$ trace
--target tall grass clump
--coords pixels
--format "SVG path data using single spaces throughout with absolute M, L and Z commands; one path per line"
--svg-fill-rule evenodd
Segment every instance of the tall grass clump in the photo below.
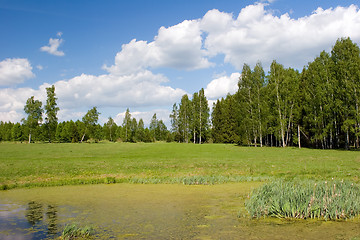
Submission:
M 246 203 L 246 207 L 252 217 L 257 218 L 264 216 L 276 217 L 281 218 L 314 219 L 335 220 L 352 218 L 359 215 L 360 211 L 360 186 L 347 181 L 325 181 L 317 182 L 310 180 L 306 180 L 298 181 L 294 180 L 290 181 L 278 180 L 263 185 L 252 192 L 250 198 Z
M 94 232 L 93 228 L 88 226 L 82 227 L 80 227 L 75 224 L 70 224 L 72 225 L 66 225 L 62 233 L 61 239 L 67 240 L 78 239 L 90 239 L 94 233 Z

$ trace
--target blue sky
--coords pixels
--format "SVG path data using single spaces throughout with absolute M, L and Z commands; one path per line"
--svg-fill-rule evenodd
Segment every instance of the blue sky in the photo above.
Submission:
M 350 36 L 355 43 L 360 44 L 360 1 L 293 1 L 277 0 L 273 1 L 197 0 L 164 0 L 150 1 L 144 0 L 70 1 L 36 1 L 0 0 L 0 120 L 16 122 L 25 117 L 23 107 L 27 98 L 33 95 L 44 102 L 46 98 L 45 88 L 55 83 L 60 110 L 59 121 L 80 119 L 92 106 L 97 106 L 101 114 L 101 124 L 111 115 L 120 125 L 124 111 L 129 107 L 134 117 L 143 119 L 148 123 L 154 112 L 167 123 L 172 104 L 179 101 L 183 94 L 191 94 L 203 87 L 210 102 L 235 91 L 237 82 L 243 64 L 247 63 L 253 66 L 259 59 L 267 72 L 269 65 L 273 59 L 286 66 L 300 69 L 323 50 L 329 51 L 337 38 Z

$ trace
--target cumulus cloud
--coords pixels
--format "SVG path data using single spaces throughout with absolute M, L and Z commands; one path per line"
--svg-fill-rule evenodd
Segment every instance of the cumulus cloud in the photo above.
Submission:
M 63 41 L 63 39 L 57 38 L 50 38 L 49 40 L 49 44 L 40 48 L 41 51 L 46 52 L 52 55 L 57 56 L 63 56 L 66 54 L 62 51 L 58 50 L 58 49 Z M 57 34 L 60 38 L 62 34 L 63 33 L 59 34 L 59 33 Z
M 23 58 L 8 58 L 0 62 L 0 86 L 2 86 L 15 85 L 23 82 L 27 79 L 32 78 L 35 76 L 32 71 L 32 67 L 30 63 L 27 59 Z
M 138 41 L 134 38 L 130 43 L 122 45 L 122 50 L 118 52 L 115 58 L 115 64 L 109 67 L 105 65 L 103 68 L 112 74 L 117 75 L 133 73 L 142 70 L 149 68 L 166 67 L 178 69 L 193 70 L 198 69 L 207 68 L 213 65 L 206 57 L 208 52 L 202 48 L 202 33 L 198 20 L 187 21 L 187 20 L 174 26 L 168 28 L 162 27 L 159 29 L 158 34 L 151 43 L 144 41 Z
M 286 66 L 301 68 L 323 50 L 329 51 L 337 38 L 349 36 L 355 42 L 360 43 L 360 12 L 358 6 L 340 7 L 325 9 L 319 8 L 309 15 L 295 19 L 287 13 L 277 16 L 269 9 L 269 0 L 245 7 L 237 15 L 220 11 L 215 9 L 207 12 L 202 18 L 193 20 L 186 20 L 176 25 L 168 27 L 161 27 L 153 40 L 149 42 L 135 39 L 123 45 L 121 51 L 116 54 L 114 64 L 109 66 L 102 66 L 107 72 L 102 75 L 94 75 L 84 74 L 68 79 L 55 82 L 56 93 L 63 118 L 83 116 L 84 107 L 89 108 L 93 106 L 101 107 L 126 108 L 134 109 L 144 107 L 168 107 L 179 100 L 186 91 L 172 87 L 167 77 L 159 73 L 155 74 L 153 69 L 172 68 L 183 70 L 192 70 L 209 68 L 215 64 L 211 60 L 218 56 L 224 56 L 224 62 L 229 63 L 234 66 L 237 71 L 242 69 L 243 64 L 255 65 L 260 60 L 265 68 L 275 59 Z M 6 112 L 11 119 L 21 116 L 27 98 L 33 95 L 44 102 L 46 93 L 45 88 L 50 84 L 43 84 L 37 89 L 24 88 L 20 89 L 0 89 L 0 118 L 5 119 Z M 6 59 L 0 63 L 0 85 L 11 85 L 19 83 L 34 76 L 31 65 L 27 59 Z M 228 76 L 221 76 L 214 79 L 206 86 L 205 93 L 209 100 L 213 100 L 236 92 L 240 73 L 236 72 Z M 58 32 L 57 38 L 50 38 L 48 45 L 42 47 L 41 50 L 57 56 L 64 56 L 64 52 L 58 49 L 62 42 L 62 33 Z
M 341 37 L 351 37 L 353 41 L 358 42 L 360 39 L 360 32 L 356 30 L 360 28 L 360 12 L 358 7 L 354 5 L 347 7 L 339 7 L 327 9 L 318 8 L 311 15 L 296 19 L 291 18 L 288 13 L 279 16 L 274 16 L 271 11 L 265 10 L 266 3 L 259 3 L 254 5 L 250 5 L 242 9 L 235 20 L 231 13 L 221 12 L 215 9 L 207 12 L 201 20 L 201 29 L 207 33 L 205 41 L 205 47 L 211 56 L 222 54 L 225 56 L 224 61 L 232 64 L 236 69 L 240 70 L 245 62 L 253 66 L 258 60 L 262 61 L 264 66 L 269 66 L 272 60 L 276 59 L 279 62 L 291 67 L 301 68 L 310 61 L 323 50 L 329 50 L 336 40 Z
M 185 92 L 184 90 L 170 88 L 172 87 L 161 85 L 169 80 L 161 74 L 154 74 L 147 70 L 128 75 L 120 75 L 107 74 L 98 76 L 83 74 L 66 81 L 59 81 L 55 83 L 56 92 L 59 99 L 62 99 L 63 106 L 67 108 L 73 108 L 81 106 L 96 106 L 100 107 L 104 106 L 109 107 L 122 107 L 149 106 L 153 105 L 158 106 L 164 106 L 172 103 L 181 97 Z
M 228 93 L 233 94 L 237 91 L 238 87 L 238 82 L 240 77 L 240 73 L 236 72 L 237 73 L 233 73 L 229 76 L 223 76 L 215 79 L 210 82 L 207 86 L 204 91 L 207 98 L 211 100 L 217 99 L 221 97 L 226 96 Z
M 46 99 L 46 90 L 45 88 L 51 86 L 48 84 L 42 84 L 37 90 L 30 88 L 8 88 L 0 89 L 0 120 L 3 121 L 19 122 L 25 115 L 23 110 L 26 102 L 29 97 L 34 96 L 38 100 L 42 101 L 44 103 Z
M 89 109 L 94 106 L 100 107 L 110 107 L 122 109 L 155 106 L 161 107 L 165 106 L 169 106 L 180 99 L 182 95 L 187 94 L 184 90 L 167 86 L 168 79 L 164 76 L 160 74 L 155 74 L 148 70 L 142 70 L 134 73 L 121 75 L 109 73 L 97 76 L 93 75 L 83 74 L 67 80 L 58 81 L 54 83 L 59 106 L 61 110 L 59 113 L 59 120 L 80 119 L 85 113 L 78 110 L 87 108 Z M 0 89 L 0 112 L 3 113 L 0 117 L 4 116 L 5 112 L 10 113 L 15 111 L 19 115 L 13 115 L 12 120 L 19 121 L 23 115 L 23 108 L 26 101 L 30 96 L 34 96 L 44 103 L 46 99 L 46 88 L 51 86 L 45 82 L 38 89 L 26 88 L 10 89 L 12 88 Z M 19 119 L 13 119 L 17 116 Z

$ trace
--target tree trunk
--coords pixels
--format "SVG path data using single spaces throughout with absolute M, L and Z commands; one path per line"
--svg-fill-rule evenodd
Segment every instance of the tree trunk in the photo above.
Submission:
M 200 121 L 199 120 L 200 123 L 200 127 L 199 132 L 200 130 L 199 140 L 199 144 L 201 144 L 201 139 L 202 141 L 201 137 L 202 131 L 201 132 L 202 128 L 202 117 L 201 119 L 202 115 L 201 117 L 202 113 L 202 109 L 201 100 L 202 96 L 200 96 L 200 115 L 199 113 L 200 117 L 200 120 L 199 118 Z
M 301 146 L 301 142 L 300 139 L 301 141 L 300 130 L 300 125 L 298 125 L 298 146 L 300 150 Z
M 31 131 L 29 134 L 29 143 L 31 143 Z
M 81 144 L 83 142 L 85 135 L 85 131 L 81 139 Z

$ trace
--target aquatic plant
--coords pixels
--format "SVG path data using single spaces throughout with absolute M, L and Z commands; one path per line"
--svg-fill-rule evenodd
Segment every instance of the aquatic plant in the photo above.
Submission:
M 92 227 L 88 226 L 80 227 L 75 224 L 70 224 L 72 225 L 66 225 L 62 233 L 61 239 L 67 240 L 78 239 L 87 239 L 91 238 L 94 233 L 94 231 Z
M 312 180 L 294 180 L 290 181 L 278 180 L 263 185 L 257 189 L 252 191 L 250 199 L 246 201 L 246 207 L 252 217 L 257 218 L 264 216 L 283 218 L 314 219 L 335 220 L 352 218 L 360 214 L 360 186 L 348 181 L 334 181 L 336 180 L 316 182 Z

